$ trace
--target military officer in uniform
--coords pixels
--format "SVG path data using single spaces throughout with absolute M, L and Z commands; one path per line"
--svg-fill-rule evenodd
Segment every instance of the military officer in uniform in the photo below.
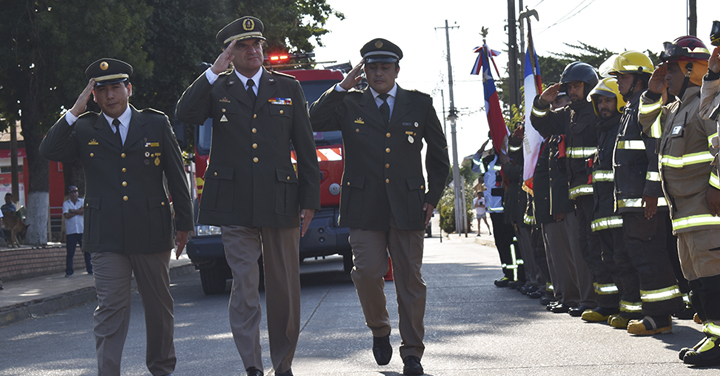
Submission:
M 424 372 L 420 362 L 423 354 L 424 318 L 426 287 L 420 272 L 423 254 L 424 230 L 442 193 L 449 168 L 446 141 L 430 97 L 420 92 L 404 90 L 395 83 L 399 70 L 398 62 L 403 56 L 401 49 L 390 41 L 378 38 L 366 43 L 360 51 L 363 59 L 342 82 L 329 89 L 309 109 L 314 131 L 342 130 L 345 149 L 345 159 L 339 225 L 349 227 L 355 266 L 351 273 L 367 324 L 373 335 L 373 354 L 378 365 L 387 365 L 393 355 L 389 339 L 391 330 L 383 287 L 383 277 L 388 270 L 387 253 L 391 256 L 399 309 L 399 327 L 402 340 L 400 351 L 406 375 L 419 375 Z M 350 90 L 363 78 L 358 75 L 362 65 L 370 88 L 365 90 Z M 423 178 L 421 155 L 424 141 L 427 147 L 425 163 L 428 181 Z
M 146 364 L 152 375 L 167 375 L 173 372 L 176 362 L 173 340 L 174 321 L 173 300 L 169 291 L 169 257 L 174 246 L 172 217 L 168 192 L 172 196 L 177 237 L 177 257 L 181 254 L 193 225 L 190 191 L 180 151 L 168 119 L 163 113 L 150 109 L 138 111 L 127 102 L 133 91 L 129 79 L 133 69 L 128 63 L 104 57 L 91 64 L 86 71 L 89 82 L 73 106 L 50 130 L 40 146 L 41 156 L 54 161 L 81 161 L 86 175 L 86 194 L 84 206 L 84 224 L 83 251 L 90 252 L 99 304 L 94 313 L 94 328 L 99 376 L 120 375 L 121 356 L 130 320 L 131 276 L 135 276 L 145 313 L 147 343 Z M 102 113 L 85 112 L 91 92 Z
M 200 205 L 198 223 L 221 226 L 226 258 L 233 274 L 233 284 L 229 307 L 229 317 L 234 339 L 248 375 L 254 376 L 263 374 L 259 326 L 261 319 L 260 297 L 258 291 L 259 275 L 258 258 L 263 255 L 269 339 L 273 366 L 277 375 L 289 376 L 300 329 L 299 239 L 309 225 L 315 210 L 320 209 L 320 177 L 313 135 L 308 116 L 305 97 L 298 81 L 287 75 L 263 69 L 263 23 L 255 17 L 242 17 L 225 26 L 217 35 L 217 40 L 225 48 L 213 65 L 187 89 L 177 104 L 176 117 L 187 124 L 201 124 L 210 116 L 213 120 L 210 161 L 205 174 L 205 185 Z M 297 174 L 291 162 L 291 141 L 297 156 Z M 300 217 L 304 221 L 300 230 Z

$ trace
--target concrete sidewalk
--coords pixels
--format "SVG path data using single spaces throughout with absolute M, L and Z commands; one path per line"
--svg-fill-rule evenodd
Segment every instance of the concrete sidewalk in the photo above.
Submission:
M 0 290 L 0 328 L 26 319 L 48 314 L 64 309 L 83 304 L 96 299 L 96 294 L 93 276 L 79 271 L 72 276 L 66 278 L 64 272 L 30 278 L 8 281 L 3 283 L 4 290 Z M 171 278 L 190 273 L 195 270 L 186 254 L 183 254 L 178 261 L 171 257 L 170 264 L 170 274 Z

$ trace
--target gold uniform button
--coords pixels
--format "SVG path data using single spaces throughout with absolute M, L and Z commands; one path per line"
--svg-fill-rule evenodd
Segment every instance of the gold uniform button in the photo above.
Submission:
M 127 169 L 126 168 L 122 168 L 122 170 L 121 170 L 123 173 L 127 171 Z
M 356 133 L 359 133 L 359 128 L 356 128 Z
M 214 172 L 214 176 L 217 176 L 217 172 Z
M 225 111 L 226 113 L 226 109 L 224 107 L 221 111 L 224 113 Z
M 90 157 L 94 157 L 94 153 L 90 153 Z
M 121 158 L 125 158 L 126 156 L 126 154 L 125 153 L 121 153 L 120 157 L 121 155 Z
M 254 113 L 253 118 L 257 118 L 257 114 L 255 114 Z
M 257 149 L 258 146 L 257 143 L 253 143 L 252 145 L 253 149 Z
M 421 185 L 420 188 L 423 189 L 424 189 L 424 185 Z
M 385 164 L 385 168 L 389 168 L 391 166 L 389 164 Z
M 161 202 L 161 206 L 165 206 L 165 202 Z
M 388 133 L 386 133 L 386 137 L 389 138 L 391 137 L 391 135 L 388 131 Z
M 290 176 L 287 176 L 287 180 L 289 181 L 290 180 Z
M 350 182 L 347 182 L 347 185 L 350 186 Z
M 126 187 L 127 186 L 127 182 L 125 181 L 123 181 L 122 184 L 123 187 Z
M 388 183 L 391 181 L 388 179 L 386 179 L 385 182 Z
M 390 148 L 386 148 L 385 152 L 386 150 L 386 153 L 390 153 L 391 149 Z
M 280 110 L 279 113 L 282 114 L 285 112 L 282 110 Z
M 252 128 L 252 133 L 257 133 L 257 129 L 256 128 Z
M 259 161 L 258 157 L 254 157 L 253 160 L 253 161 L 257 163 Z
M 128 196 L 124 196 L 123 199 L 124 201 L 128 201 L 129 197 L 128 199 Z

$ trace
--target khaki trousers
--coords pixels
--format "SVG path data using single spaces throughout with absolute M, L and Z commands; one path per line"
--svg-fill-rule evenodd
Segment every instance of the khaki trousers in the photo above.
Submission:
M 715 229 L 678 233 L 678 251 L 680 262 L 684 276 L 689 281 L 707 277 L 712 277 L 720 275 L 720 250 L 717 245 L 720 245 L 720 231 Z
M 176 358 L 173 340 L 174 326 L 173 299 L 169 291 L 169 259 L 171 251 L 146 254 L 125 254 L 110 252 L 92 253 L 92 262 L 98 301 L 98 306 L 94 313 L 94 329 L 99 376 L 119 376 L 123 348 L 129 327 L 131 304 L 131 278 L 134 273 L 144 310 L 146 331 L 146 364 L 152 375 L 165 375 L 173 372 L 176 364 Z
M 222 237 L 226 258 L 233 275 L 232 291 L 229 303 L 229 320 L 235 343 L 246 369 L 252 367 L 263 370 L 259 327 L 262 316 L 260 300 L 258 289 L 259 279 L 258 259 L 262 254 L 264 263 L 267 321 L 271 360 L 276 373 L 283 373 L 290 369 L 299 337 L 300 321 L 299 234 L 299 228 L 255 228 L 240 226 L 222 226 Z
M 352 247 L 355 265 L 351 273 L 363 311 L 367 326 L 372 330 L 373 336 L 378 337 L 389 335 L 391 329 L 384 291 L 384 276 L 388 270 L 388 251 L 392 260 L 394 283 L 397 296 L 399 319 L 399 329 L 402 340 L 400 354 L 403 359 L 408 356 L 422 357 L 424 350 L 423 338 L 424 334 L 424 317 L 426 301 L 426 286 L 421 274 L 424 240 L 424 231 L 403 231 L 391 226 L 390 231 L 373 231 L 351 228 L 349 241 Z

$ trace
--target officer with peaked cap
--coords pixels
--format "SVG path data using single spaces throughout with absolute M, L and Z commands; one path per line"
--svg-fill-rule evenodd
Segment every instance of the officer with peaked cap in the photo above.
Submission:
M 263 375 L 259 327 L 261 319 L 258 258 L 263 255 L 270 355 L 276 375 L 289 376 L 300 329 L 299 239 L 307 229 L 316 209 L 320 209 L 319 170 L 312 131 L 308 117 L 305 98 L 299 82 L 290 76 L 263 69 L 263 24 L 258 18 L 242 17 L 224 27 L 217 35 L 217 40 L 225 48 L 213 65 L 187 89 L 177 104 L 177 118 L 188 124 L 201 124 L 210 116 L 213 120 L 211 158 L 205 174 L 205 184 L 199 211 L 199 223 L 221 226 L 223 243 L 227 260 L 233 274 L 233 284 L 229 307 L 229 318 L 234 340 L 249 376 Z M 297 174 L 291 162 L 291 141 L 297 156 Z M 298 231 L 302 217 L 302 230 Z
M 180 151 L 167 116 L 153 109 L 137 110 L 127 102 L 133 90 L 129 80 L 133 67 L 120 60 L 104 58 L 91 64 L 86 71 L 89 82 L 73 106 L 50 130 L 40 146 L 40 153 L 45 158 L 61 162 L 78 160 L 82 163 L 86 178 L 86 194 L 83 209 L 84 222 L 83 251 L 90 252 L 99 305 L 94 313 L 94 328 L 99 376 L 120 375 L 121 356 L 129 325 L 130 311 L 131 280 L 134 275 L 143 304 L 147 339 L 146 365 L 153 375 L 167 375 L 174 371 L 176 359 L 173 341 L 174 320 L 172 296 L 169 291 L 169 258 L 174 247 L 173 228 L 177 230 L 177 257 L 181 254 L 193 225 L 192 203 Z M 85 112 L 92 93 L 102 113 Z M 173 200 L 175 227 L 172 223 L 170 203 L 166 187 Z
M 373 354 L 378 365 L 388 365 L 392 355 L 390 318 L 387 311 L 383 277 L 388 270 L 387 253 L 391 256 L 399 309 L 399 328 L 402 341 L 400 351 L 406 375 L 419 375 L 424 372 L 420 362 L 424 351 L 424 318 L 426 287 L 421 275 L 424 231 L 442 194 L 449 167 L 446 141 L 430 96 L 416 91 L 404 90 L 395 83 L 399 70 L 399 61 L 403 56 L 401 49 L 388 40 L 377 38 L 364 45 L 361 50 L 362 60 L 342 81 L 325 92 L 309 109 L 314 131 L 342 130 L 345 149 L 345 167 L 342 184 L 339 224 L 350 228 L 350 242 L 352 246 L 355 266 L 351 273 L 367 324 L 373 335 Z M 364 91 L 351 89 L 363 78 L 359 75 L 362 65 L 370 87 Z M 427 148 L 425 164 L 428 180 L 424 179 L 421 158 L 423 140 Z

